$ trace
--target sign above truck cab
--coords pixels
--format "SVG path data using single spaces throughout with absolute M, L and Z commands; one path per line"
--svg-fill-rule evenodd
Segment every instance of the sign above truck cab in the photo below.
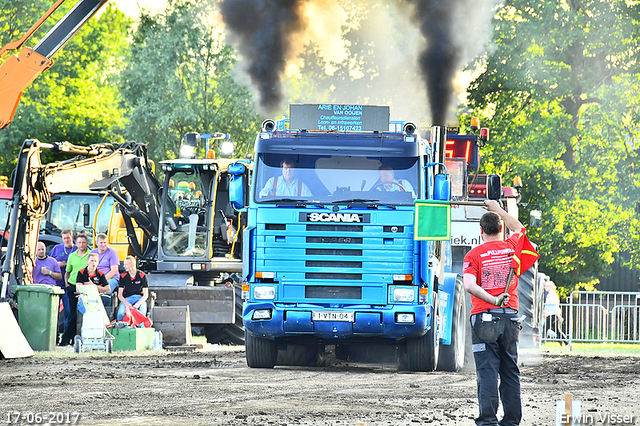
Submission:
M 292 104 L 290 107 L 290 128 L 301 130 L 342 131 L 389 131 L 390 114 L 388 106 L 354 105 L 332 104 Z

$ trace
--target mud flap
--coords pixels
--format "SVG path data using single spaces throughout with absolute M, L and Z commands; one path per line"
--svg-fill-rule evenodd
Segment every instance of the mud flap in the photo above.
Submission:
M 2 302 L 0 305 L 0 324 L 3 324 L 0 328 L 0 354 L 2 358 L 10 359 L 15 358 L 24 358 L 34 356 L 34 352 L 22 332 L 15 318 L 8 302 Z

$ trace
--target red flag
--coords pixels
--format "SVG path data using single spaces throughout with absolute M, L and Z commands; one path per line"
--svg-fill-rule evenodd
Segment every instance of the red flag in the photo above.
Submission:
M 540 256 L 535 249 L 532 243 L 531 243 L 526 235 L 526 231 L 523 227 L 517 241 L 516 246 L 511 265 L 515 272 L 516 276 L 520 277 L 525 272 L 533 265 Z

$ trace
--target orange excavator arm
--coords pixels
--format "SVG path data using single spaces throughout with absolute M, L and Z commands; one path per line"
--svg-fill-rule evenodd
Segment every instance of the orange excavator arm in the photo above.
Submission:
M 13 118 L 23 92 L 42 72 L 53 65 L 52 58 L 66 43 L 108 0 L 80 0 L 40 41 L 34 48 L 25 47 L 20 50 L 18 54 L 12 54 L 0 64 L 0 129 L 9 125 Z M 59 7 L 66 0 L 57 0 L 55 4 L 28 30 L 20 40 L 8 43 L 0 49 L 0 59 L 8 52 L 20 49 L 28 39 Z

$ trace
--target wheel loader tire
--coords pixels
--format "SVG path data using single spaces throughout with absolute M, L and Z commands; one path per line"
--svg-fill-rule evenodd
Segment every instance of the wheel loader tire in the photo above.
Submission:
M 239 285 L 235 285 L 235 324 L 223 324 L 209 325 L 205 327 L 205 334 L 208 343 L 212 343 L 240 345 L 245 345 L 245 335 L 242 316 L 243 305 L 242 296 L 242 287 Z
M 276 364 L 278 353 L 276 342 L 272 340 L 260 339 L 250 334 L 249 332 L 245 332 L 245 353 L 247 364 L 250 368 L 273 368 Z

